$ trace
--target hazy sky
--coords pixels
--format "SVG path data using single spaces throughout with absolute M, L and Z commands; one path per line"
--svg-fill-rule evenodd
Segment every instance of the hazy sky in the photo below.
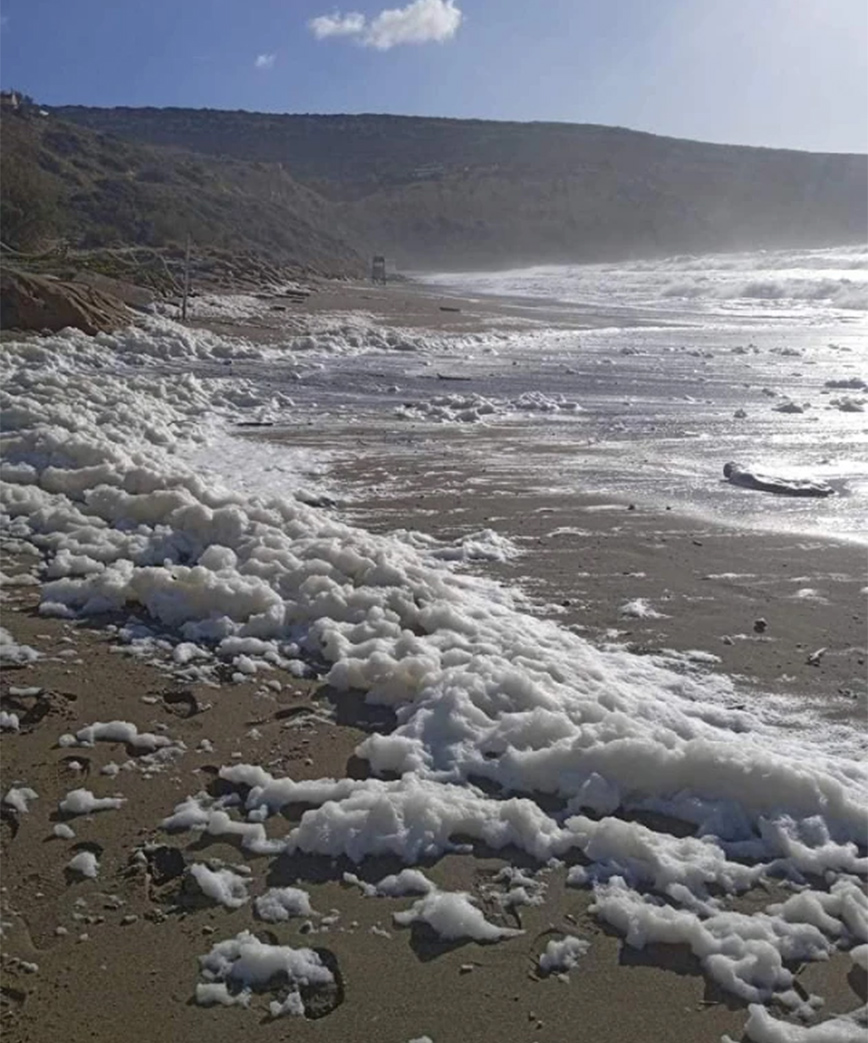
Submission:
M 0 78 L 4 87 L 18 87 L 46 104 L 153 105 L 300 112 L 382 112 L 505 119 L 592 122 L 703 140 L 830 151 L 868 151 L 868 2 L 861 0 L 448 0 L 392 0 L 394 7 L 364 0 L 337 6 L 317 0 L 3 0 L 0 21 Z

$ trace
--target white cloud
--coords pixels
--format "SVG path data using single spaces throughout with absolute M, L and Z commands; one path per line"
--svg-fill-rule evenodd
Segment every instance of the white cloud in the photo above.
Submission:
M 455 0 L 414 0 L 403 8 L 385 9 L 369 21 L 359 12 L 351 12 L 343 15 L 338 12 L 312 19 L 308 24 L 316 39 L 323 39 L 334 36 L 349 36 L 354 38 L 362 45 L 381 50 L 387 50 L 397 45 L 433 42 L 444 42 L 454 37 L 463 19 L 463 14 L 455 5 Z
M 405 8 L 383 10 L 369 25 L 365 34 L 365 43 L 378 49 L 385 50 L 400 44 L 432 42 L 443 42 L 453 37 L 459 28 L 463 17 L 461 11 L 454 6 L 454 0 L 415 0 Z
M 365 26 L 365 18 L 362 14 L 353 12 L 344 15 L 336 14 L 316 17 L 309 22 L 309 27 L 317 39 L 322 39 L 333 36 L 352 35 L 358 35 L 364 32 Z
M 254 63 L 254 67 L 257 69 L 267 70 L 272 68 L 276 59 L 276 55 L 272 53 L 262 53 L 257 56 Z

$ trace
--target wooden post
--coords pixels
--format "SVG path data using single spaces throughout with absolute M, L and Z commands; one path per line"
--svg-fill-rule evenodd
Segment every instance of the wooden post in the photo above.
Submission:
M 190 281 L 189 275 L 190 265 L 191 241 L 189 233 L 187 237 L 183 288 L 182 309 L 182 322 L 186 322 L 187 318 L 187 310 Z

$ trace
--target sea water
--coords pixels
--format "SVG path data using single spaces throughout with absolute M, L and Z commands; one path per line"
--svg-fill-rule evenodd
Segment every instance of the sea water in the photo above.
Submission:
M 564 452 L 550 465 L 550 481 L 706 515 L 732 523 L 836 535 L 860 541 L 868 535 L 868 248 L 843 248 L 683 257 L 618 264 L 539 267 L 498 272 L 423 275 L 423 283 L 466 295 L 492 295 L 517 299 L 543 322 L 555 316 L 559 324 L 593 319 L 596 327 L 578 332 L 575 338 L 530 338 L 498 356 L 466 369 L 473 379 L 465 388 L 495 394 L 498 383 L 510 387 L 513 399 L 524 390 L 566 396 L 582 408 L 565 427 L 563 412 L 549 415 L 543 428 L 536 413 L 527 437 L 555 442 Z M 837 489 L 834 498 L 808 501 L 743 493 L 722 481 L 722 467 L 729 459 L 784 476 L 821 478 Z

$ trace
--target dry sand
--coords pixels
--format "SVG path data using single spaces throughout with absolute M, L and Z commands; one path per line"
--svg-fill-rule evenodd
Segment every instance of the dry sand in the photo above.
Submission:
M 264 694 L 256 683 L 179 688 L 166 673 L 119 653 L 107 629 L 38 617 L 38 588 L 11 586 L 4 602 L 3 624 L 17 639 L 45 651 L 46 659 L 2 673 L 3 706 L 22 714 L 22 733 L 3 736 L 3 788 L 20 781 L 40 794 L 25 815 L 4 814 L 2 826 L 3 1041 L 226 1040 L 240 1039 L 402 1043 L 427 1034 L 435 1043 L 563 1041 L 716 1041 L 724 1031 L 740 1040 L 746 1005 L 708 984 L 684 947 L 655 946 L 636 953 L 588 915 L 589 893 L 564 887 L 565 869 L 552 869 L 546 903 L 505 918 L 483 897 L 486 914 L 526 933 L 495 945 L 447 944 L 392 924 L 392 912 L 409 906 L 409 899 L 364 898 L 340 879 L 349 867 L 370 881 L 398 868 L 383 859 L 356 867 L 312 857 L 253 857 L 221 839 L 161 833 L 157 824 L 184 797 L 215 784 L 214 767 L 241 759 L 296 778 L 365 774 L 353 749 L 368 730 L 388 728 L 388 719 L 314 684 L 285 680 L 283 691 Z M 513 562 L 480 568 L 524 589 L 533 604 L 600 642 L 617 636 L 641 649 L 696 649 L 720 656 L 719 669 L 744 677 L 745 701 L 771 690 L 791 697 L 796 708 L 809 696 L 830 720 L 865 716 L 864 553 L 857 548 L 789 537 L 741 533 L 614 503 L 605 509 L 581 494 L 522 495 L 522 490 L 468 469 L 467 432 L 408 442 L 399 452 L 388 430 L 335 432 L 340 479 L 355 496 L 349 515 L 380 531 L 406 526 L 449 538 L 488 526 L 518 541 L 525 554 Z M 193 1003 L 200 954 L 246 927 L 286 943 L 327 949 L 337 960 L 343 986 L 339 1004 L 323 1018 L 269 1020 L 264 996 L 249 1009 L 202 1009 Z M 297 884 L 310 892 L 315 910 L 339 915 L 329 929 L 303 933 L 302 919 L 276 925 L 256 921 L 249 903 L 235 911 L 190 900 L 177 877 L 161 884 L 133 861 L 135 850 L 148 842 L 177 848 L 187 863 L 215 857 L 251 867 L 254 896 L 267 886 Z M 102 743 L 86 750 L 58 748 L 57 737 L 96 720 L 124 719 L 183 741 L 188 750 L 162 771 L 150 772 L 120 744 Z M 481 895 L 498 868 L 526 864 L 525 855 L 477 850 L 471 855 L 449 855 L 423 868 L 437 884 Z M 826 997 L 826 1011 L 847 1011 L 866 999 L 866 976 L 844 957 L 800 969 L 799 986 Z M 78 786 L 127 799 L 124 808 L 71 819 L 75 840 L 53 838 L 59 799 Z M 591 941 L 591 949 L 566 981 L 538 976 L 535 960 L 551 937 L 574 932 Z M 64 870 L 77 844 L 99 845 L 99 880 L 71 880 Z M 323 292 L 324 310 L 358 308 L 369 287 Z M 643 596 L 666 618 L 629 619 L 619 607 Z M 415 302 L 405 314 L 390 296 L 404 325 L 440 306 L 403 289 Z M 810 576 L 796 585 L 815 588 L 826 602 L 793 599 L 793 576 Z M 271 835 L 289 828 L 303 808 L 268 821 Z M 774 894 L 763 889 L 743 899 L 748 906 L 767 904 Z M 113 778 L 99 772 L 107 762 L 132 764 Z M 39 696 L 10 695 L 10 688 L 40 687 Z M 828 646 L 817 667 L 806 663 L 809 652 Z M 284 437 L 321 438 L 321 433 L 298 431 Z M 760 616 L 769 624 L 763 635 L 752 628 Z M 459 322 L 464 311 L 441 313 Z M 214 751 L 196 748 L 207 738 Z

